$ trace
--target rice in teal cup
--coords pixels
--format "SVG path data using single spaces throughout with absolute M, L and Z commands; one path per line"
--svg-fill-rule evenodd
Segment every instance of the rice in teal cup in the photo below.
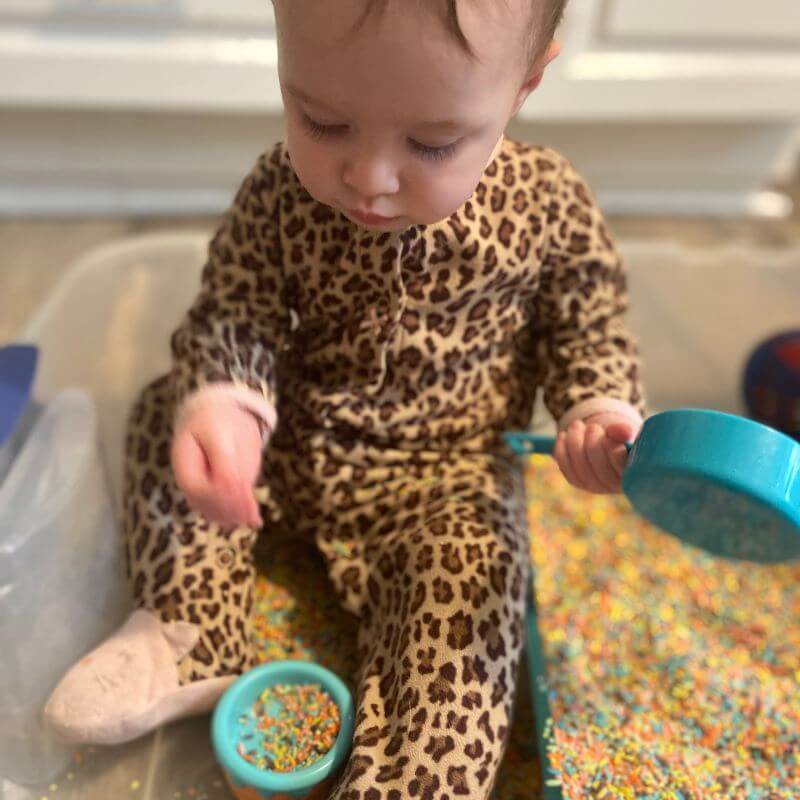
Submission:
M 212 744 L 217 759 L 237 800 L 325 799 L 352 746 L 354 724 L 353 700 L 349 689 L 334 673 L 318 664 L 302 661 L 276 661 L 254 668 L 237 679 L 225 692 L 216 707 L 212 719 Z M 338 711 L 338 731 L 332 737 L 330 708 Z M 305 767 L 303 757 L 309 755 L 312 761 Z M 292 716 L 298 708 L 302 710 L 300 716 Z M 317 746 L 309 746 L 316 736 Z M 298 724 L 288 724 L 287 720 L 296 720 Z

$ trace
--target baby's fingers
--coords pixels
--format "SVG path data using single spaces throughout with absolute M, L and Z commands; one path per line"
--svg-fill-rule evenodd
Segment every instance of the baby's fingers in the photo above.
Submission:
M 617 443 L 624 444 L 631 441 L 634 436 L 634 428 L 632 424 L 628 422 L 614 422 L 606 426 L 605 431 L 608 437 L 613 441 Z
M 208 461 L 202 448 L 195 438 L 187 430 L 174 437 L 171 452 L 171 460 L 176 480 L 179 486 L 190 501 L 196 498 L 207 496 L 210 490 L 210 473 Z
M 571 423 L 566 436 L 566 448 L 570 464 L 579 481 L 578 486 L 583 489 L 595 492 L 604 492 L 605 488 L 596 476 L 587 456 L 586 447 L 587 443 L 586 436 L 587 431 L 585 423 L 581 421 Z
M 567 452 L 566 445 L 566 433 L 562 432 L 557 437 L 553 455 L 567 481 L 576 488 L 581 488 L 578 479 L 571 466 Z
M 260 524 L 258 509 L 253 493 L 253 487 L 236 472 L 232 468 L 230 464 L 215 464 L 215 470 L 212 476 L 213 493 L 218 515 L 217 521 L 225 525 L 246 525 L 256 527 Z
M 609 447 L 611 443 L 606 437 L 604 430 L 598 425 L 590 424 L 587 429 L 586 438 L 586 451 L 587 457 L 597 481 L 604 493 L 611 493 L 618 492 L 620 487 L 619 475 L 612 462 Z
M 609 459 L 617 475 L 621 477 L 627 463 L 629 455 L 627 447 L 624 445 L 613 445 L 609 451 Z
M 261 528 L 263 524 L 259 506 L 254 494 L 252 487 L 249 487 L 247 492 L 248 498 L 248 503 L 247 524 L 249 527 L 257 530 Z
M 236 524 L 237 513 L 218 486 L 203 448 L 193 435 L 185 431 L 174 438 L 172 449 L 172 462 L 176 480 L 192 508 L 209 521 L 226 526 Z

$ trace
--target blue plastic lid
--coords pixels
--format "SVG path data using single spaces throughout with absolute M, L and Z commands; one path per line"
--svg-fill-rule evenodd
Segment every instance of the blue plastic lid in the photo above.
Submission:
M 38 348 L 30 345 L 14 345 L 0 348 L 0 447 L 8 440 L 18 425 L 29 403 L 38 359 Z

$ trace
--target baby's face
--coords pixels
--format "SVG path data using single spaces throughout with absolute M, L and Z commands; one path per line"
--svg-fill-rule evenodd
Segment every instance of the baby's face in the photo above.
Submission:
M 540 73 L 551 54 L 545 54 L 533 70 L 526 58 L 526 39 L 530 0 L 463 2 L 459 4 L 460 25 L 479 60 L 472 60 L 430 8 L 431 0 L 389 2 L 384 13 L 372 15 L 357 33 L 352 29 L 365 10 L 365 0 L 339 0 L 334 4 L 310 0 L 274 0 L 278 29 L 280 78 L 287 118 L 287 144 L 294 168 L 306 189 L 316 200 L 340 210 L 359 225 L 382 230 L 400 230 L 414 224 L 428 224 L 449 217 L 473 193 L 510 119 L 533 86 L 531 75 Z

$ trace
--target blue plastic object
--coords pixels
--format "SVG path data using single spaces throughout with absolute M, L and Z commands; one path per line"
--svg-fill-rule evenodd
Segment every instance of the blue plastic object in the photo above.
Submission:
M 760 423 L 716 411 L 688 409 L 661 413 L 647 419 L 631 449 L 623 477 L 623 489 L 636 511 L 647 520 L 689 544 L 723 557 L 765 563 L 789 561 L 800 557 L 800 443 Z M 554 438 L 512 432 L 505 439 L 516 453 L 552 453 Z
M 38 359 L 38 351 L 36 347 L 28 345 L 15 345 L 0 348 L 0 447 L 9 439 L 21 420 L 29 403 Z
M 212 719 L 212 742 L 215 754 L 235 793 L 250 797 L 254 791 L 259 798 L 287 797 L 307 798 L 316 787 L 337 773 L 351 749 L 354 729 L 354 708 L 351 694 L 345 685 L 334 673 L 316 663 L 292 660 L 271 662 L 252 669 L 239 678 L 228 688 L 215 709 Z M 340 715 L 340 729 L 333 747 L 325 756 L 307 768 L 287 773 L 263 770 L 245 761 L 236 751 L 238 720 L 241 715 L 248 713 L 253 704 L 265 689 L 278 684 L 310 684 L 321 685 L 337 704 Z

